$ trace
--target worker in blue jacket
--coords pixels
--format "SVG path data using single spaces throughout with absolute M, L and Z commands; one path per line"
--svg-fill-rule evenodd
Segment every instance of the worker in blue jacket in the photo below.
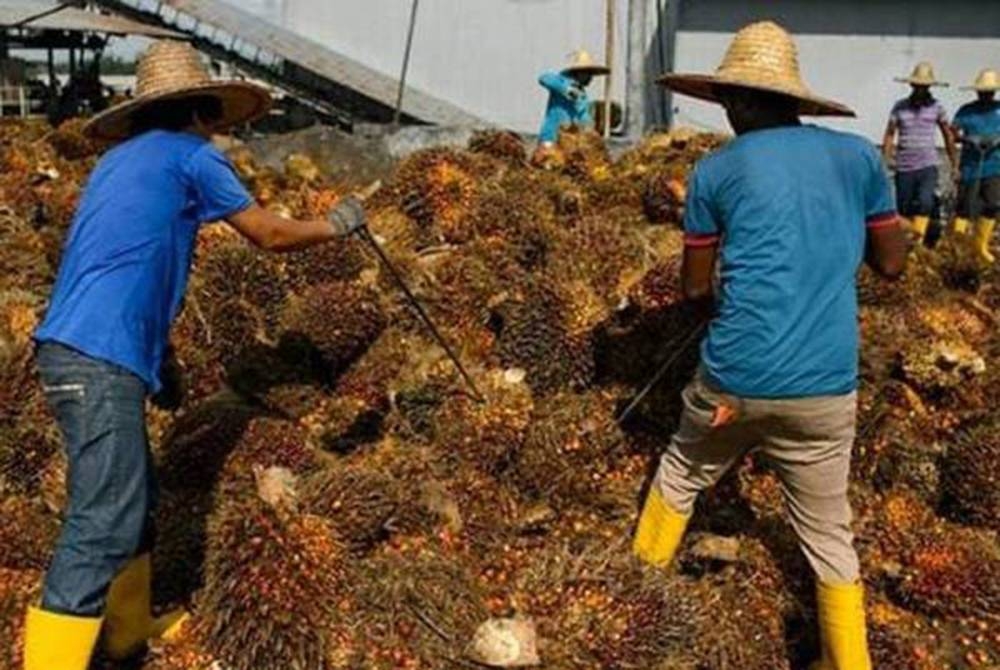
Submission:
M 543 123 L 539 134 L 542 145 L 550 145 L 557 140 L 560 128 L 566 125 L 591 125 L 593 121 L 590 109 L 591 102 L 586 90 L 594 76 L 606 75 L 611 71 L 607 67 L 596 63 L 586 50 L 578 50 L 572 54 L 570 65 L 560 72 L 548 71 L 539 76 L 539 83 L 550 92 Z
M 35 334 L 37 363 L 45 395 L 64 436 L 69 465 L 68 500 L 63 524 L 37 605 L 28 609 L 23 670 L 86 670 L 100 634 L 107 657 L 120 661 L 142 653 L 148 639 L 176 637 L 186 618 L 181 610 L 155 618 L 151 614 L 151 562 L 156 486 L 145 421 L 145 400 L 178 399 L 167 370 L 169 329 L 183 302 L 197 233 L 203 223 L 224 221 L 257 246 L 274 252 L 299 249 L 343 238 L 364 225 L 364 212 L 357 198 L 344 198 L 326 219 L 292 221 L 259 207 L 241 183 L 229 161 L 210 141 L 211 135 L 260 117 L 271 105 L 267 90 L 245 81 L 212 81 L 194 48 L 184 42 L 155 42 L 139 62 L 137 96 L 92 118 L 85 129 L 92 137 L 119 142 L 101 158 L 88 180 L 66 241 L 46 317 Z

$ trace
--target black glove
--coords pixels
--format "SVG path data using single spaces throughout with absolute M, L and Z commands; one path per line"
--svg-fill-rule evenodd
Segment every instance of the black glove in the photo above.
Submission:
M 337 235 L 344 237 L 349 236 L 364 226 L 366 222 L 365 212 L 360 200 L 354 196 L 344 197 L 330 212 L 328 218 Z
M 168 347 L 161 365 L 160 372 L 161 388 L 151 399 L 154 405 L 164 410 L 175 411 L 182 406 L 186 395 L 186 391 L 183 378 L 183 370 L 176 358 L 175 353 L 172 347 Z

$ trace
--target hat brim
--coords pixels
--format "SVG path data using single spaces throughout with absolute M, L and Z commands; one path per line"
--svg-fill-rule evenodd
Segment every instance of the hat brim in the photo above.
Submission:
M 112 107 L 92 117 L 84 127 L 84 132 L 96 139 L 111 141 L 123 140 L 133 134 L 133 119 L 136 113 L 155 103 L 171 100 L 207 96 L 218 98 L 222 105 L 222 115 L 216 125 L 222 129 L 252 121 L 266 114 L 272 105 L 271 94 L 262 86 L 242 81 L 222 81 L 205 83 L 178 90 L 140 96 Z
M 894 80 L 899 83 L 903 83 L 916 86 L 939 87 L 949 87 L 949 83 L 935 80 L 927 80 L 915 79 L 912 77 L 901 77 Z
M 837 102 L 785 87 L 778 84 L 774 85 L 731 80 L 712 75 L 667 73 L 658 77 L 657 82 L 676 92 L 707 101 L 720 103 L 719 92 L 727 88 L 732 89 L 754 90 L 783 95 L 796 99 L 799 103 L 798 114 L 805 116 L 825 116 L 856 117 L 855 112 L 847 106 Z
M 600 76 L 610 74 L 610 68 L 599 65 L 592 65 L 590 66 L 583 66 L 569 67 L 562 70 L 562 74 L 568 75 L 575 74 L 588 74 L 592 76 Z
M 983 86 L 964 86 L 959 89 L 961 90 L 967 91 L 986 92 L 996 92 L 1000 91 L 1000 83 L 995 85 Z

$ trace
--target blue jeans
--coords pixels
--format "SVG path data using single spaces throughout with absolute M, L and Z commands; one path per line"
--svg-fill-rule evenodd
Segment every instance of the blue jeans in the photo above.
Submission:
M 897 208 L 900 214 L 907 217 L 920 216 L 930 216 L 934 208 L 934 201 L 938 180 L 938 167 L 930 167 L 908 172 L 897 172 L 895 177 L 897 204 Z
M 55 613 L 91 617 L 102 615 L 110 583 L 129 559 L 151 549 L 153 528 L 151 521 L 157 494 L 145 423 L 145 384 L 139 377 L 118 366 L 97 360 L 57 343 L 41 343 L 36 358 L 46 397 L 63 435 L 68 459 L 68 501 L 61 533 L 45 579 L 42 601 L 42 608 Z

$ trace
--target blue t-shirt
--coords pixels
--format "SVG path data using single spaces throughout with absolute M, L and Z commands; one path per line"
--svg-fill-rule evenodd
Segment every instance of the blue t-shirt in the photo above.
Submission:
M 759 398 L 788 398 L 846 394 L 856 389 L 858 350 L 856 276 L 865 251 L 866 226 L 895 225 L 895 207 L 889 182 L 876 148 L 860 137 L 813 126 L 796 126 L 750 132 L 735 139 L 697 164 L 690 181 L 684 224 L 688 246 L 721 244 L 718 312 L 702 345 L 702 365 L 709 382 L 732 395 Z
M 963 137 L 988 136 L 1000 136 L 1000 101 L 982 102 L 978 100 L 960 107 L 953 124 L 961 130 Z M 984 158 L 982 165 L 982 177 L 987 178 L 1000 176 L 1000 148 L 995 149 L 984 157 L 974 148 L 964 144 L 961 156 L 961 177 L 963 181 L 975 181 L 980 175 L 980 159 Z
M 188 279 L 196 234 L 201 223 L 222 219 L 248 207 L 253 202 L 227 158 L 209 142 L 196 135 L 154 130 L 133 138 L 110 150 L 99 162 L 86 185 L 67 240 L 47 313 L 34 338 L 38 341 L 56 341 L 92 357 L 121 366 L 142 378 L 152 393 L 160 389 L 159 371 L 172 323 L 181 306 Z
M 546 72 L 540 76 L 539 83 L 550 92 L 542 127 L 539 134 L 540 142 L 555 142 L 558 138 L 558 132 L 562 126 L 571 124 L 588 125 L 593 122 L 590 110 L 590 100 L 585 90 L 573 79 L 563 74 L 555 72 Z

